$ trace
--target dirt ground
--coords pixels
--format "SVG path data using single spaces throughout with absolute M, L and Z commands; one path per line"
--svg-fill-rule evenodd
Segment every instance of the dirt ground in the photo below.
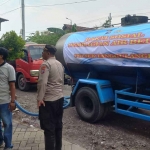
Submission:
M 95 124 L 91 124 L 83 121 L 81 120 L 76 112 L 75 108 L 68 108 L 64 110 L 63 125 L 64 123 L 63 134 L 63 138 L 69 141 L 79 145 L 87 149 L 88 150 L 113 150 L 111 149 L 118 150 L 150 150 L 150 122 L 144 121 L 141 120 L 128 117 L 111 112 L 106 118 L 106 119 L 100 122 Z M 17 90 L 18 100 L 19 103 L 26 109 L 32 112 L 38 112 L 37 106 L 36 103 L 36 89 L 34 88 L 29 92 L 24 92 Z M 17 110 L 13 112 L 13 118 L 18 120 L 27 124 L 31 127 L 38 127 L 39 129 L 39 122 L 37 118 L 38 117 L 34 117 L 28 116 Z M 66 86 L 64 88 L 64 93 L 66 96 L 70 94 L 70 88 Z

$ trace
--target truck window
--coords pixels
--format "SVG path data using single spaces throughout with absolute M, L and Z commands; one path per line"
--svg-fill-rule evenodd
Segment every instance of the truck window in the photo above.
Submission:
M 22 50 L 24 51 L 24 57 L 22 58 L 23 60 L 28 62 L 28 54 L 26 50 Z
M 44 46 L 30 46 L 29 51 L 31 58 L 34 60 L 42 58 L 42 54 Z

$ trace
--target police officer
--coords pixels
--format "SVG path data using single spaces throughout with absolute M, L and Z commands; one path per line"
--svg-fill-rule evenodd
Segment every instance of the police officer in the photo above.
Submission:
M 64 99 L 63 94 L 64 74 L 64 68 L 60 62 L 55 59 L 56 48 L 53 46 L 49 45 L 45 45 L 45 47 L 43 50 L 42 56 L 45 61 L 42 64 L 39 71 L 39 77 L 37 87 L 38 88 L 37 93 L 37 101 L 39 109 L 39 117 L 41 129 L 45 130 L 44 131 L 45 141 L 45 150 L 61 150 L 62 144 L 62 127 L 63 107 L 63 103 Z

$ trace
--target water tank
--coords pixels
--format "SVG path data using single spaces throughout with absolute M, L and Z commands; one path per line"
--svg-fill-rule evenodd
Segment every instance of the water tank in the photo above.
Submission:
M 73 78 L 75 82 L 79 79 L 87 78 L 89 73 L 93 74 L 94 78 L 107 79 L 113 82 L 121 84 L 132 84 L 130 85 L 149 83 L 150 65 L 150 55 L 149 51 L 150 47 L 150 26 L 149 22 L 144 24 L 141 24 L 133 26 L 118 27 L 102 29 L 99 30 L 70 33 L 63 36 L 59 39 L 56 45 L 57 50 L 56 57 L 64 66 L 67 74 Z
M 122 18 L 121 19 L 121 25 L 123 26 L 134 25 L 143 23 L 147 23 L 148 21 L 148 17 L 146 16 L 140 16 L 132 15 L 134 16 L 128 15 Z

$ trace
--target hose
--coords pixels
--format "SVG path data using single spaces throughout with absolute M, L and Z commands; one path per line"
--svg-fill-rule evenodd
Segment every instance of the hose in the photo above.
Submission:
M 40 114 L 36 113 L 30 112 L 25 109 L 22 107 L 21 106 L 16 100 L 15 102 L 16 106 L 19 110 L 28 115 L 33 116 L 37 116 Z M 70 102 L 70 96 L 66 96 L 65 98 L 64 96 L 64 102 L 63 107 L 65 110 L 68 106 L 69 108 Z

